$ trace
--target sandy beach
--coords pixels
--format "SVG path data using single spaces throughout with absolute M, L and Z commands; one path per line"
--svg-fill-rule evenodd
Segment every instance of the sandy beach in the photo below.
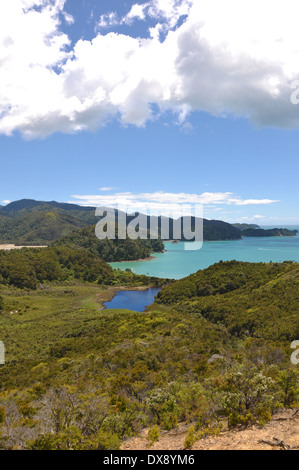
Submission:
M 4 250 L 9 251 L 14 249 L 31 248 L 45 248 L 48 246 L 17 246 L 13 244 L 2 244 L 4 245 L 0 245 L 0 250 Z

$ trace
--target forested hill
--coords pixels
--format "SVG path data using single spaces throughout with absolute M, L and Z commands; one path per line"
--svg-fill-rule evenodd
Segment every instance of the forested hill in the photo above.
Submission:
M 95 209 L 90 207 L 82 207 L 77 205 L 52 202 L 48 202 L 29 200 L 21 200 L 9 204 L 0 208 L 0 243 L 12 243 L 22 245 L 41 245 L 48 244 L 72 232 L 88 225 L 94 224 L 99 220 L 95 216 Z
M 204 219 L 203 224 L 203 237 L 204 241 L 230 240 L 238 240 L 241 238 L 241 234 L 240 230 L 225 222 L 217 220 L 210 220 Z
M 154 240 L 149 239 L 143 240 L 132 240 L 128 238 L 125 240 L 108 240 L 110 239 L 100 240 L 96 238 L 95 231 L 95 226 L 89 226 L 78 230 L 54 242 L 54 246 L 65 246 L 73 248 L 84 248 L 108 262 L 119 261 L 126 261 L 149 258 L 152 252 L 163 252 L 164 248 L 164 244 L 160 239 Z M 204 221 L 204 240 L 233 239 L 239 239 L 238 229 L 234 229 L 228 224 L 218 221 Z
M 87 250 L 91 253 L 99 257 L 108 262 L 119 261 L 129 261 L 149 258 L 152 252 L 163 252 L 164 249 L 164 245 L 161 240 L 152 240 L 148 239 L 144 240 L 132 240 L 128 238 L 124 240 L 109 240 L 111 239 L 100 240 L 96 237 L 95 230 L 95 226 L 88 226 L 56 241 L 53 246 L 65 246 L 74 249 L 83 248 Z
M 84 207 L 73 204 L 38 201 L 25 199 L 19 201 L 13 202 L 4 207 L 0 207 L 0 244 L 11 243 L 22 245 L 45 245 L 64 237 L 77 230 L 96 224 L 100 218 L 95 216 L 95 207 Z M 204 240 L 231 240 L 240 239 L 241 235 L 240 230 L 225 222 L 214 220 L 208 220 L 204 219 L 203 224 L 204 236 Z M 161 226 L 161 219 L 159 223 Z
M 62 247 L 51 247 L 38 249 L 28 248 L 24 248 L 20 250 L 0 251 L 0 290 L 5 286 L 13 286 L 20 289 L 30 289 L 34 290 L 44 283 L 79 282 L 95 283 L 101 285 L 150 285 L 159 286 L 166 282 L 162 279 L 150 278 L 146 276 L 138 276 L 133 273 L 114 270 L 104 261 L 97 256 L 82 248 L 78 249 L 72 249 L 64 246 Z
M 65 203 L 61 203 L 54 201 L 47 202 L 43 201 L 39 201 L 28 199 L 23 199 L 18 201 L 12 202 L 4 206 L 0 206 L 1 212 L 7 215 L 16 216 L 21 215 L 21 212 L 24 213 L 30 212 L 32 209 L 40 211 L 44 211 L 46 209 L 50 210 L 57 209 L 72 212 L 76 211 L 82 213 L 82 212 L 89 213 L 94 213 L 95 209 L 94 207 L 80 206 L 75 204 Z
M 242 231 L 242 236 L 251 237 L 281 237 L 296 236 L 298 232 L 297 230 L 291 230 L 284 228 L 275 228 L 273 229 L 246 229 Z
M 231 225 L 235 226 L 233 227 L 240 229 L 242 232 L 242 230 L 251 229 L 260 229 L 260 227 L 256 224 L 237 223 L 235 223 Z
M 85 207 L 74 204 L 38 201 L 27 199 L 13 202 L 5 206 L 0 206 L 0 244 L 11 243 L 19 245 L 47 245 L 86 227 L 90 227 L 88 232 L 78 235 L 79 246 L 89 232 L 91 239 L 88 243 L 95 245 L 93 227 L 100 219 L 95 214 L 96 207 Z M 265 230 L 257 228 L 258 226 L 231 224 L 218 220 L 211 220 L 203 219 L 203 239 L 207 241 L 228 240 L 239 240 L 243 236 L 289 236 L 296 235 L 296 232 L 280 229 Z M 110 261 L 115 260 L 115 256 L 111 256 L 111 246 L 104 249 L 108 254 L 103 258 Z M 170 218 L 170 231 L 169 238 L 173 240 L 173 220 Z M 149 256 L 149 251 L 140 254 L 142 258 Z M 131 215 L 127 217 L 129 222 L 136 217 Z M 161 227 L 161 218 L 159 217 L 157 226 Z M 193 230 L 195 224 L 193 216 L 191 224 Z M 123 256 L 117 256 L 117 260 L 123 260 Z M 160 248 L 154 250 L 149 246 L 151 251 L 161 251 Z M 132 256 L 127 260 L 138 258 Z M 87 245 L 84 240 L 83 246 Z M 123 247 L 123 243 L 119 244 Z
M 298 298 L 299 278 L 299 264 L 290 262 L 278 263 L 249 263 L 232 261 L 230 262 L 221 262 L 165 287 L 158 295 L 157 302 L 161 304 L 171 305 L 175 310 L 200 315 L 215 324 L 225 326 L 232 335 L 241 337 L 246 336 L 291 342 L 299 338 L 299 302 Z

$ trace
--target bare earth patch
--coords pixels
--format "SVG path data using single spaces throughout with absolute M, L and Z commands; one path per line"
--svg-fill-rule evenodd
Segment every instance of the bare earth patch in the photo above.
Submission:
M 290 410 L 276 414 L 273 418 L 265 427 L 255 426 L 245 429 L 224 430 L 218 437 L 208 437 L 196 441 L 190 450 L 281 450 L 285 446 L 293 450 L 299 450 L 299 413 L 294 410 Z M 183 450 L 188 427 L 186 424 L 180 424 L 177 430 L 166 432 L 161 431 L 159 441 L 149 448 L 151 450 Z M 140 436 L 129 440 L 122 445 L 121 450 L 148 450 L 147 431 L 145 429 Z

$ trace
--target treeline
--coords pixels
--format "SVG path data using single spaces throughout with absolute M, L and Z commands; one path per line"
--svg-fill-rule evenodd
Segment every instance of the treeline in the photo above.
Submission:
M 121 261 L 128 261 L 149 258 L 152 252 L 162 252 L 164 249 L 164 243 L 159 239 L 153 240 L 149 239 L 143 240 L 140 239 L 134 240 L 128 238 L 124 240 L 112 239 L 99 240 L 96 236 L 95 231 L 95 226 L 89 226 L 72 233 L 67 236 L 62 238 L 54 243 L 54 246 L 66 246 L 75 249 L 80 248 L 84 248 L 94 255 L 98 256 L 106 262 Z
M 113 277 L 113 271 L 111 267 L 99 258 L 94 256 L 86 250 L 81 249 L 73 250 L 66 247 L 50 247 L 41 249 L 33 249 L 27 248 L 19 250 L 4 251 L 0 251 L 0 284 L 6 284 L 21 288 L 35 289 L 39 283 L 47 281 L 62 281 L 74 279 L 89 282 L 97 282 L 101 284 L 109 283 Z
M 298 298 L 299 276 L 299 264 L 290 262 L 278 263 L 245 263 L 234 261 L 230 262 L 221 262 L 164 288 L 157 296 L 157 302 L 162 304 L 171 305 L 178 312 L 197 314 L 207 319 L 214 324 L 225 326 L 231 335 L 241 338 L 246 337 L 263 338 L 268 340 L 290 342 L 299 338 L 299 302 Z
M 206 241 L 229 240 L 237 240 L 241 239 L 241 231 L 237 228 L 230 224 L 222 221 L 216 220 L 211 220 L 203 219 L 203 240 Z
M 298 232 L 297 230 L 291 230 L 283 228 L 265 229 L 259 229 L 261 228 L 255 229 L 249 228 L 242 231 L 242 236 L 249 237 L 285 237 L 296 236 Z
M 183 279 L 178 281 L 162 290 L 158 296 L 159 302 L 167 304 L 174 304 L 182 300 L 186 300 L 199 298 L 219 294 L 223 294 L 240 289 L 244 292 L 249 292 L 266 284 L 271 281 L 275 280 L 282 274 L 291 272 L 294 273 L 298 271 L 298 264 L 290 262 L 278 263 L 255 263 L 232 261 L 225 262 L 221 261 L 203 270 L 201 270 Z
M 166 282 L 162 279 L 144 276 L 138 276 L 131 272 L 125 272 L 117 270 L 113 270 L 107 263 L 87 250 L 82 248 L 72 249 L 64 246 L 35 249 L 25 248 L 20 250 L 0 251 L 0 285 L 10 285 L 19 288 L 36 289 L 39 284 L 46 282 L 59 282 L 77 280 L 85 282 L 102 284 L 107 285 L 145 285 L 160 286 Z

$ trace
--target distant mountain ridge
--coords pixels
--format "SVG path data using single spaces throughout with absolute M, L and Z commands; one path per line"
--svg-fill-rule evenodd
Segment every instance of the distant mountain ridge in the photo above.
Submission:
M 290 237 L 295 236 L 299 232 L 296 230 L 291 230 L 284 228 L 275 228 L 273 229 L 247 229 L 242 231 L 242 235 L 248 237 Z
M 1 212 L 6 213 L 11 213 L 16 212 L 22 210 L 28 210 L 39 207 L 43 206 L 47 206 L 52 207 L 63 210 L 72 211 L 76 210 L 83 211 L 87 211 L 94 212 L 95 208 L 94 207 L 82 206 L 70 203 L 61 203 L 54 201 L 44 202 L 46 201 L 38 201 L 30 199 L 24 199 L 16 201 L 10 203 L 5 206 L 0 206 Z
M 40 245 L 51 244 L 58 240 L 65 239 L 66 244 L 70 242 L 67 237 L 87 227 L 93 226 L 100 220 L 95 214 L 96 207 L 88 206 L 82 206 L 70 203 L 62 203 L 54 201 L 38 201 L 30 199 L 23 199 L 9 203 L 5 206 L 0 206 L 0 244 L 10 243 L 18 245 Z M 203 219 L 203 237 L 204 241 L 210 241 L 239 240 L 244 236 L 290 236 L 297 234 L 285 229 L 277 229 L 265 230 L 254 224 L 232 224 L 219 220 L 211 220 Z M 169 238 L 173 240 L 173 220 L 170 218 L 170 234 Z M 85 231 L 83 237 L 78 233 L 78 240 L 82 241 L 87 236 Z M 94 236 L 94 228 L 88 231 L 90 237 Z M 128 221 L 132 220 L 136 216 L 128 215 Z M 191 219 L 191 225 L 194 229 L 194 216 Z M 158 226 L 161 227 L 161 218 L 158 218 Z M 89 243 L 85 240 L 84 245 Z
M 31 244 L 49 244 L 58 239 L 74 231 L 89 225 L 95 224 L 99 219 L 95 216 L 95 208 L 91 207 L 82 207 L 76 204 L 60 203 L 53 201 L 48 202 L 25 199 L 13 202 L 5 206 L 0 208 L 0 243 Z
M 39 201 L 28 199 L 23 199 L 12 203 L 0 208 L 0 243 L 31 244 L 49 244 L 76 231 L 95 224 L 100 220 L 95 215 L 95 207 L 80 206 L 75 204 L 66 203 Z M 228 223 L 216 220 L 208 220 L 204 219 L 203 226 L 204 240 L 233 240 L 240 239 L 241 235 L 240 231 Z M 169 234 L 171 239 L 172 233 Z

